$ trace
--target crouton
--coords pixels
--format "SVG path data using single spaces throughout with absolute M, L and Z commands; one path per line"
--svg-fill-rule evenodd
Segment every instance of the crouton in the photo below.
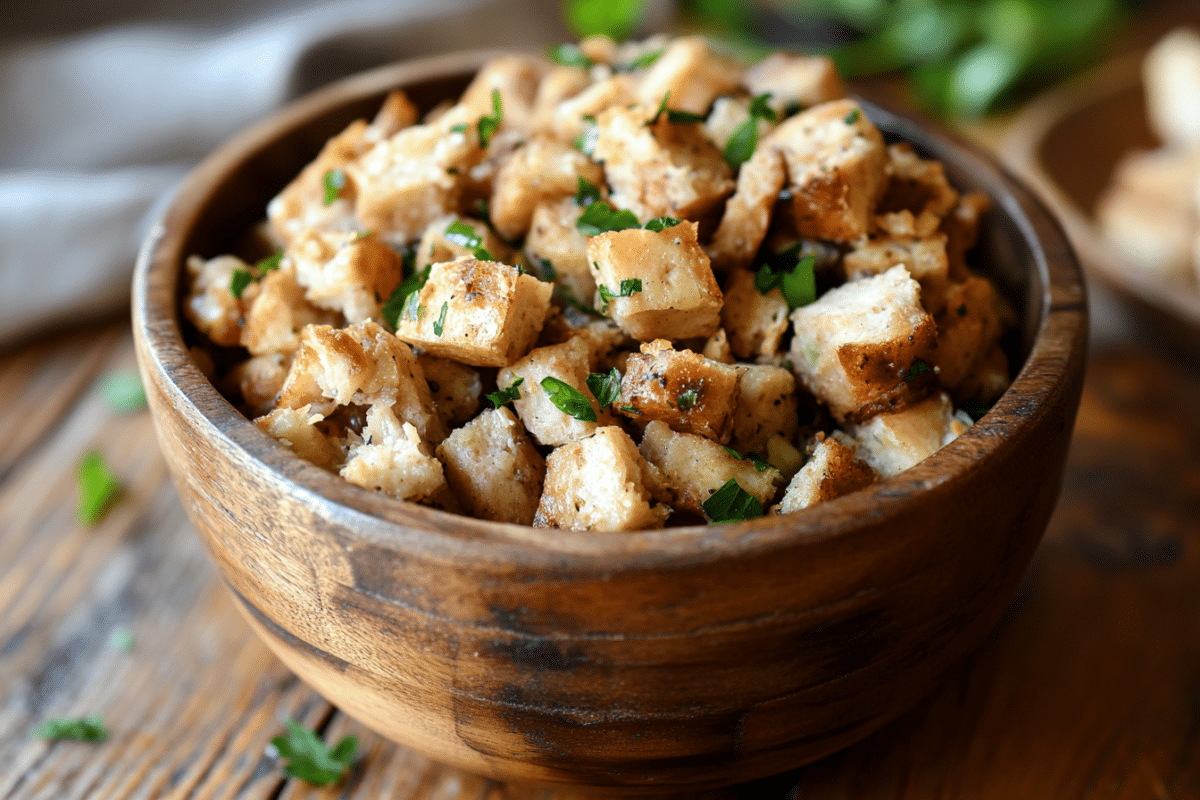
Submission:
M 778 196 L 787 179 L 786 164 L 779 151 L 771 147 L 760 147 L 740 168 L 735 192 L 726 205 L 725 210 L 708 251 L 715 269 L 725 270 L 750 267 L 767 233 Z
M 390 406 L 374 405 L 368 410 L 362 443 L 350 449 L 346 461 L 339 474 L 347 480 L 362 487 L 382 492 L 397 499 L 419 502 L 430 499 L 444 490 L 446 485 L 441 462 L 424 452 L 421 438 L 413 424 L 400 421 Z
M 905 379 L 918 360 L 928 361 L 936 338 L 936 325 L 920 304 L 920 287 L 900 265 L 880 275 L 852 282 L 827 292 L 813 303 L 791 312 L 795 333 L 790 353 L 797 377 L 821 401 L 825 403 L 839 422 L 849 419 L 863 419 L 873 413 L 889 408 L 905 396 L 909 384 Z
M 991 283 L 983 278 L 972 276 L 965 283 L 949 285 L 944 291 L 940 312 L 935 316 L 938 332 L 937 349 L 932 353 L 931 364 L 937 370 L 940 384 L 952 393 L 967 376 L 975 371 L 975 364 L 988 354 L 999 339 L 1003 330 L 1004 312 Z
M 604 170 L 585 155 L 568 145 L 544 136 L 535 136 L 515 151 L 500 169 L 495 181 L 489 207 L 493 224 L 502 236 L 512 241 L 524 236 L 530 226 L 535 206 L 541 202 L 550 202 L 573 196 L 577 192 L 580 177 L 595 185 L 604 183 Z
M 309 404 L 294 408 L 280 407 L 255 420 L 255 424 L 262 430 L 276 439 L 302 458 L 324 469 L 334 471 L 342 459 L 342 453 L 315 425 L 323 419 L 323 415 L 313 411 Z
M 238 344 L 241 334 L 241 323 L 251 296 L 244 293 L 241 298 L 235 297 L 230 288 L 235 271 L 240 270 L 249 272 L 252 268 L 236 256 L 224 255 L 206 260 L 198 256 L 190 256 L 186 266 L 192 286 L 183 305 L 185 316 L 206 336 L 215 344 L 227 346 Z
M 503 366 L 523 354 L 535 340 L 548 311 L 552 286 L 529 275 L 518 274 L 516 267 L 472 258 L 461 258 L 454 261 L 432 265 L 430 276 L 421 291 L 411 296 L 397 324 L 396 336 L 431 354 L 475 366 Z
M 742 78 L 742 84 L 753 96 L 770 93 L 769 103 L 781 118 L 791 110 L 801 110 L 846 97 L 846 88 L 831 59 L 824 56 L 806 56 L 783 53 L 775 53 L 747 69 Z
M 317 307 L 340 312 L 351 325 L 379 318 L 382 300 L 387 298 L 403 278 L 403 258 L 376 237 L 342 233 L 322 233 L 311 231 L 299 235 L 288 250 L 297 283 L 305 288 L 305 298 Z
M 270 271 L 258 284 L 258 290 L 245 312 L 245 322 L 238 341 L 255 356 L 273 353 L 294 353 L 298 345 L 298 333 L 304 326 L 312 324 L 329 325 L 342 325 L 341 315 L 334 311 L 319 308 L 306 300 L 304 288 L 296 280 L 294 271 L 286 261 L 280 269 Z
M 639 452 L 652 465 L 658 469 L 673 507 L 702 514 L 704 502 L 731 478 L 735 479 L 740 487 L 766 506 L 771 502 L 782 479 L 778 470 L 769 466 L 760 471 L 751 460 L 741 458 L 714 440 L 698 435 L 674 431 L 664 421 L 654 420 L 646 426 Z
M 446 425 L 465 422 L 471 419 L 478 409 L 482 392 L 482 382 L 478 371 L 458 362 L 422 354 L 418 358 L 438 414 Z
M 901 142 L 888 146 L 889 176 L 886 189 L 876 209 L 877 213 L 907 210 L 916 215 L 928 213 L 941 218 L 953 208 L 959 199 L 959 193 L 948 184 L 941 161 L 921 159 L 909 143 Z
M 756 289 L 754 273 L 743 269 L 732 269 L 726 281 L 721 318 L 724 329 L 729 332 L 731 350 L 739 359 L 749 359 L 758 356 L 770 356 L 778 352 L 789 324 L 788 315 L 790 309 L 779 288 L 773 288 L 764 295 Z
M 742 76 L 742 69 L 730 61 L 711 52 L 703 36 L 691 36 L 674 39 L 646 72 L 638 88 L 638 97 L 642 104 L 655 107 L 667 96 L 667 108 L 703 115 L 707 112 L 717 96 L 728 93 L 737 88 Z
M 723 151 L 734 134 L 750 117 L 751 98 L 742 96 L 723 96 L 717 98 L 703 124 L 703 131 L 706 137 L 719 149 Z M 757 141 L 761 140 L 764 136 L 776 127 L 776 123 L 760 116 L 755 119 Z
M 706 359 L 724 364 L 732 364 L 736 361 L 731 350 L 726 332 L 721 328 L 706 341 L 700 353 Z
M 626 74 L 618 74 L 597 82 L 570 98 L 559 104 L 553 115 L 552 132 L 561 141 L 574 143 L 584 132 L 588 118 L 595 119 L 605 110 L 614 107 L 624 107 L 637 102 L 637 97 L 635 92 L 636 80 L 633 76 Z
M 904 265 L 912 277 L 922 284 L 923 289 L 939 286 L 948 277 L 948 264 L 945 234 L 938 234 L 931 238 L 922 240 L 883 236 L 873 238 L 847 253 L 843 259 L 843 266 L 849 281 L 881 274 L 898 265 Z
M 228 379 L 235 387 L 255 417 L 269 413 L 275 405 L 277 397 L 286 379 L 291 360 L 290 354 L 275 352 L 253 357 L 236 365 L 230 372 Z
M 534 98 L 532 114 L 529 127 L 532 131 L 553 134 L 555 114 L 561 104 L 580 93 L 593 84 L 587 71 L 578 67 L 556 65 L 544 76 L 539 84 Z
M 732 417 L 730 445 L 741 453 L 764 453 L 768 441 L 773 435 L 789 439 L 795 435 L 798 424 L 798 403 L 795 391 L 795 378 L 789 370 L 771 365 L 736 364 L 733 368 L 738 376 L 737 404 Z
M 456 214 L 451 214 L 434 220 L 424 231 L 417 247 L 414 269 L 419 272 L 432 264 L 452 261 L 457 258 L 473 256 L 477 247 L 485 248 L 499 263 L 510 263 L 513 256 L 513 250 L 493 232 L 484 221 Z M 478 240 L 478 244 L 473 244 L 473 240 Z
M 570 297 L 584 303 L 589 302 L 595 291 L 595 283 L 587 254 L 587 236 L 576 229 L 576 223 L 583 209 L 576 204 L 572 198 L 566 198 L 555 202 L 538 204 L 534 209 L 528 234 L 524 244 L 524 251 L 532 263 L 544 269 L 544 262 L 549 262 L 555 283 L 568 291 Z
M 1180 148 L 1200 144 L 1200 36 L 1192 29 L 1181 27 L 1170 32 L 1151 48 L 1143 62 L 1143 76 L 1146 94 L 1147 111 L 1151 125 L 1162 141 Z
M 970 373 L 961 380 L 953 390 L 953 397 L 960 402 L 971 401 L 990 407 L 1006 390 L 1011 382 L 1007 355 L 1000 343 L 996 342 L 993 346 L 974 362 Z
M 949 268 L 949 275 L 952 280 L 961 281 L 970 275 L 965 260 L 965 254 L 976 244 L 981 218 L 990 208 L 991 202 L 987 195 L 980 192 L 967 192 L 962 195 L 953 209 L 941 220 L 940 229 L 947 237 L 946 249 Z
M 289 243 L 304 231 L 313 230 L 336 232 L 356 231 L 362 228 L 354 213 L 356 187 L 345 167 L 371 146 L 369 124 L 364 120 L 356 120 L 326 143 L 316 158 L 274 198 L 267 205 L 267 215 L 272 232 L 285 243 Z
M 697 434 L 722 442 L 729 440 L 733 416 L 739 398 L 738 373 L 734 367 L 712 361 L 689 350 L 675 351 L 668 341 L 659 339 L 642 345 L 640 354 L 629 355 L 621 385 L 620 411 L 641 421 L 662 420 L 676 430 Z
M 899 412 L 880 414 L 853 430 L 857 448 L 857 455 L 884 478 L 891 477 L 923 460 L 962 434 L 970 424 L 970 418 L 960 413 L 956 414 L 948 396 L 943 391 Z
M 540 499 L 545 471 L 545 461 L 527 436 L 521 423 L 506 407 L 487 409 L 465 425 L 451 433 L 437 448 L 437 455 L 444 465 L 446 478 L 454 494 L 472 515 L 489 520 L 527 525 L 532 524 Z
M 763 144 L 778 147 L 786 159 L 795 229 L 800 236 L 848 242 L 865 235 L 870 229 L 873 209 L 887 187 L 887 155 L 881 135 L 854 100 L 838 100 L 813 107 L 786 120 L 767 137 Z
M 587 245 L 588 259 L 596 269 L 598 288 L 602 284 L 612 296 L 605 311 L 626 332 L 641 342 L 662 338 L 672 340 L 712 336 L 719 326 L 722 296 L 711 271 L 708 258 L 697 241 L 697 223 L 682 222 L 660 231 L 633 229 L 605 233 L 590 238 Z M 640 289 L 634 289 L 628 281 L 640 281 Z M 622 285 L 631 290 L 627 295 Z
M 573 315 L 569 317 L 562 313 L 552 312 L 543 329 L 538 341 L 539 347 L 563 343 L 574 337 L 581 338 L 587 346 L 589 351 L 588 361 L 593 371 L 603 371 L 611 366 L 607 362 L 608 355 L 618 348 L 634 346 L 634 341 L 609 318 L 598 319 L 582 315 Z
M 539 444 L 554 446 L 590 436 L 599 425 L 612 424 L 612 418 L 607 410 L 602 411 L 585 382 L 591 371 L 589 346 L 581 337 L 573 337 L 564 343 L 535 349 L 523 358 L 500 371 L 497 376 L 497 386 L 508 387 L 518 378 L 524 379 L 519 387 L 520 398 L 513 402 L 514 409 L 529 432 Z M 575 418 L 562 410 L 552 402 L 550 395 L 541 385 L 546 377 L 555 378 L 576 389 L 589 403 L 597 421 L 587 421 Z
M 491 59 L 481 68 L 463 94 L 460 101 L 475 119 L 493 114 L 493 89 L 499 92 L 501 104 L 501 125 L 524 131 L 530 127 L 535 99 L 540 81 L 550 68 L 544 60 L 520 55 L 503 55 Z
M 364 135 L 364 142 L 372 145 L 393 136 L 401 130 L 415 124 L 419 117 L 419 110 L 402 90 L 393 90 L 387 95 Z
M 816 446 L 810 459 L 795 475 L 787 487 L 779 505 L 771 510 L 775 513 L 792 513 L 859 490 L 875 483 L 878 477 L 870 465 L 856 457 L 854 450 L 834 438 L 823 438 Z
M 652 481 L 648 467 L 629 435 L 617 426 L 603 426 L 587 438 L 566 444 L 554 450 L 546 460 L 546 474 L 543 491 L 533 523 L 535 527 L 601 531 L 636 530 L 661 528 L 671 510 L 663 505 L 652 505 L 647 483 Z
M 614 206 L 631 210 L 643 223 L 653 218 L 664 216 L 695 220 L 729 195 L 734 189 L 731 170 L 720 151 L 709 142 L 698 125 L 671 123 L 666 112 L 660 115 L 657 123 L 649 126 L 647 122 L 656 116 L 657 105 L 611 107 L 601 113 L 597 120 L 597 138 L 593 156 L 603 163 Z

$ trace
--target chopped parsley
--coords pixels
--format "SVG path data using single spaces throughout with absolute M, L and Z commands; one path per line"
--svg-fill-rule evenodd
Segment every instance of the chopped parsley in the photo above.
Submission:
M 688 389 L 676 397 L 677 403 L 680 410 L 689 410 L 695 406 L 699 399 L 699 393 L 694 389 Z
M 394 331 L 397 327 L 401 318 L 417 320 L 416 312 L 407 313 L 415 298 L 419 299 L 419 292 L 424 286 L 430 274 L 431 268 L 427 266 L 423 271 L 407 276 L 396 288 L 388 298 L 381 311 L 384 320 Z
M 492 403 L 493 407 L 497 409 L 507 403 L 520 399 L 520 394 L 519 387 L 524 381 L 524 377 L 518 377 L 505 389 L 486 394 L 485 397 Z
M 538 257 L 536 260 L 536 267 L 541 279 L 548 282 L 553 282 L 557 277 L 557 273 L 551 261 L 548 259 Z
M 473 227 L 461 220 L 453 220 L 444 232 L 444 238 L 450 242 L 469 249 L 481 247 L 482 240 Z
M 591 373 L 586 380 L 586 384 L 596 399 L 601 409 L 606 408 L 621 398 L 621 382 L 622 378 L 618 369 L 614 367 L 609 373 Z
M 476 247 L 473 251 L 473 255 L 477 260 L 482 261 L 496 262 L 496 260 L 490 252 L 485 247 Z M 523 273 L 519 265 L 518 270 L 519 274 Z
M 761 295 L 778 286 L 791 311 L 816 301 L 815 267 L 816 257 L 811 254 L 800 258 L 789 267 L 787 263 L 799 254 L 800 246 L 795 244 L 759 267 L 755 275 L 755 285 Z
M 103 377 L 99 386 L 101 395 L 110 409 L 117 413 L 130 413 L 144 409 L 147 405 L 147 397 L 139 376 L 136 370 L 122 370 L 110 372 Z
M 444 329 L 444 323 L 448 308 L 448 301 L 445 301 L 442 305 L 438 319 L 433 323 L 433 330 L 436 336 L 442 336 Z
M 701 504 L 704 512 L 712 523 L 722 523 L 743 521 L 763 516 L 763 509 L 760 501 L 741 487 L 735 479 L 731 478 Z
M 332 749 L 328 748 L 314 732 L 292 720 L 285 722 L 286 734 L 272 738 L 271 743 L 281 756 L 289 762 L 283 771 L 285 776 L 301 779 L 315 786 L 324 786 L 337 781 L 354 762 L 358 746 L 357 737 L 352 735 L 344 738 Z
M 233 270 L 229 287 L 230 292 L 235 298 L 240 299 L 243 293 L 248 286 L 256 280 L 255 276 L 252 272 L 238 268 Z
M 94 743 L 104 742 L 108 736 L 108 732 L 99 715 L 92 715 L 81 718 L 53 718 L 45 721 L 36 729 L 35 737 L 45 740 L 52 740 L 69 739 Z
M 682 221 L 668 216 L 664 216 L 649 220 L 644 227 L 647 230 L 658 232 L 679 224 Z
M 78 465 L 77 474 L 79 493 L 77 517 L 80 522 L 86 525 L 94 525 L 102 518 L 113 501 L 122 489 L 122 485 L 116 474 L 110 469 L 101 453 L 97 451 L 91 451 L 85 455 Z
M 574 197 L 574 202 L 579 206 L 586 207 L 597 201 L 601 200 L 601 193 L 599 188 L 581 176 L 577 177 L 578 185 L 577 191 Z
M 921 374 L 929 372 L 931 368 L 921 359 L 915 359 L 911 366 L 906 372 L 903 379 L 906 383 L 911 381 Z
M 450 128 L 450 131 L 453 133 L 465 134 L 468 128 L 469 127 L 465 124 L 460 123 L 455 125 Z
M 346 181 L 346 176 L 343 170 L 335 168 L 329 170 L 324 173 L 323 180 L 324 198 L 323 202 L 324 206 L 328 206 L 337 200 L 341 190 L 344 188 Z
M 595 64 L 594 60 L 585 54 L 575 43 L 565 43 L 555 47 L 551 48 L 548 55 L 551 60 L 560 65 L 587 69 Z
M 279 269 L 281 262 L 284 255 L 283 251 L 277 251 L 271 255 L 259 260 L 254 266 L 256 271 L 260 276 L 268 272 Z M 371 235 L 371 232 L 360 232 L 356 239 Z
M 486 149 L 489 145 L 492 137 L 502 122 L 502 109 L 501 98 L 499 90 L 494 88 L 492 92 L 492 102 L 493 114 L 481 117 L 478 121 L 477 126 L 481 146 Z
M 619 288 L 619 292 L 615 294 L 603 284 L 598 285 L 598 292 L 601 298 L 602 304 L 600 311 L 605 314 L 607 313 L 610 300 L 620 297 L 629 297 L 636 293 L 642 291 L 642 280 L 636 279 L 622 279 Z
M 846 125 L 852 125 L 857 122 L 861 115 L 859 108 L 854 108 L 845 116 L 844 121 Z
M 563 11 L 566 21 L 573 32 L 581 38 L 593 35 L 605 35 L 619 41 L 626 38 L 633 30 L 645 9 L 645 0 L 567 0 Z
M 757 146 L 758 134 L 757 120 L 761 118 L 773 122 L 778 118 L 775 111 L 768 103 L 771 93 L 764 93 L 754 97 L 749 108 L 749 116 L 734 130 L 723 151 L 724 158 L 731 168 L 738 169 L 743 163 L 751 158 Z
M 628 405 L 617 406 L 618 410 L 633 415 L 641 416 L 643 412 L 635 406 L 631 404 L 626 404 Z
M 419 322 L 424 314 L 424 306 L 420 304 L 420 296 L 419 292 L 414 292 L 409 295 L 404 304 L 402 314 L 403 318 L 408 321 Z
M 133 635 L 127 628 L 119 627 L 111 631 L 108 644 L 110 648 L 121 652 L 128 653 L 132 651 L 134 644 L 134 639 Z
M 657 124 L 659 120 L 665 112 L 669 123 L 674 124 L 692 124 L 705 121 L 703 116 L 702 116 L 683 111 L 667 109 L 666 106 L 669 96 L 669 90 L 664 95 L 654 116 L 643 124 L 647 127 L 651 127 Z
M 595 236 L 605 232 L 622 230 L 641 227 L 634 212 L 626 209 L 616 210 L 606 202 L 597 200 L 587 206 L 576 222 L 576 229 L 588 236 Z
M 598 140 L 599 130 L 596 118 L 591 115 L 583 115 L 581 119 L 583 126 L 582 131 L 574 142 L 574 147 L 589 156 L 594 154 L 595 148 Z
M 754 466 L 757 472 L 763 472 L 771 466 L 768 462 L 764 460 L 756 453 L 749 453 L 743 456 L 731 447 L 722 445 L 724 450 L 733 457 L 739 460 L 749 460 Z
M 630 72 L 645 68 L 654 65 L 666 50 L 649 51 L 639 56 L 629 63 L 622 65 L 614 65 L 613 68 L 615 72 Z
M 572 386 L 554 377 L 548 376 L 541 381 L 540 385 L 547 393 L 551 401 L 560 411 L 578 420 L 586 422 L 597 422 L 597 416 L 591 404 L 583 394 Z

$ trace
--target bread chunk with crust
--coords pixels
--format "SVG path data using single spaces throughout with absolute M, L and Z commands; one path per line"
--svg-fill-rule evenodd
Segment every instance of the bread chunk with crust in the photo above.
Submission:
M 823 438 L 816 446 L 810 459 L 792 478 L 779 505 L 771 510 L 775 513 L 792 513 L 859 490 L 875 483 L 879 479 L 872 467 L 857 457 L 853 449 L 834 438 Z
M 733 412 L 730 445 L 742 453 L 763 453 L 771 436 L 780 436 L 789 440 L 796 434 L 798 405 L 795 378 L 789 370 L 773 365 L 738 364 L 733 367 L 738 375 L 737 405 Z
M 362 443 L 352 447 L 339 474 L 352 483 L 387 494 L 397 499 L 419 502 L 431 499 L 444 490 L 446 484 L 441 462 L 427 453 L 427 447 L 412 424 L 400 421 L 390 406 L 376 405 L 368 410 Z
M 268 414 L 255 419 L 255 424 L 263 431 L 279 441 L 299 456 L 321 468 L 332 471 L 336 470 L 342 459 L 342 453 L 315 425 L 324 419 L 323 415 L 315 411 L 308 404 L 295 408 L 279 407 Z
M 689 350 L 674 350 L 669 341 L 660 339 L 642 345 L 640 354 L 631 354 L 626 363 L 626 371 L 621 384 L 621 398 L 617 407 L 622 413 L 639 421 L 662 420 L 678 431 L 698 434 L 723 443 L 728 442 L 739 395 L 739 380 L 736 368 L 706 358 Z
M 754 96 L 770 93 L 769 103 L 781 119 L 790 108 L 802 110 L 846 97 L 846 88 L 831 59 L 824 56 L 808 56 L 783 53 L 774 53 L 746 70 L 742 79 L 743 86 Z
M 655 108 L 667 95 L 667 108 L 702 115 L 706 114 L 715 99 L 720 95 L 729 93 L 738 87 L 743 70 L 735 64 L 713 53 L 702 35 L 674 39 L 642 78 L 638 91 L 640 102 Z
M 498 409 L 486 409 L 467 424 L 451 433 L 437 448 L 437 455 L 444 465 L 446 478 L 454 494 L 472 515 L 489 520 L 527 525 L 532 524 L 540 500 L 545 472 L 545 461 L 527 435 L 520 421 L 505 406 Z
M 503 366 L 526 352 L 541 330 L 549 306 L 552 286 L 507 265 L 468 257 L 432 265 L 430 276 L 421 291 L 410 296 L 397 324 L 396 337 L 434 355 L 474 366 Z
M 773 288 L 764 295 L 756 289 L 754 273 L 743 269 L 733 269 L 727 278 L 721 317 L 724 328 L 729 334 L 731 351 L 740 359 L 749 359 L 759 356 L 771 356 L 778 352 L 789 324 L 789 308 L 779 288 Z
M 510 386 L 518 377 L 524 380 L 518 388 L 520 396 L 513 404 L 514 409 L 529 432 L 539 444 L 554 446 L 581 439 L 591 435 L 599 425 L 613 424 L 611 414 L 606 410 L 602 411 L 585 382 L 591 370 L 590 349 L 584 338 L 576 336 L 561 344 L 537 348 L 524 357 L 498 372 L 497 385 L 503 388 Z M 546 377 L 552 377 L 569 385 L 581 393 L 588 401 L 597 418 L 596 422 L 580 420 L 568 414 L 555 405 L 541 383 Z
M 853 430 L 857 446 L 857 455 L 884 478 L 891 477 L 923 460 L 962 434 L 971 425 L 970 418 L 960 412 L 956 414 L 950 399 L 944 392 L 940 392 L 900 412 L 880 414 Z
M 637 102 L 636 88 L 637 82 L 634 76 L 627 74 L 617 74 L 595 83 L 560 104 L 553 113 L 552 130 L 554 134 L 560 141 L 575 142 L 583 133 L 588 124 L 587 118 L 595 119 L 605 110 L 614 107 L 624 107 Z
M 552 452 L 547 459 L 544 487 L 534 522 L 535 527 L 601 531 L 636 530 L 661 528 L 671 511 L 667 506 L 653 504 L 647 485 L 654 481 L 650 469 L 627 433 L 618 426 L 599 427 L 590 437 L 563 445 Z
M 543 268 L 542 261 L 548 261 L 555 274 L 554 282 L 568 291 L 570 297 L 584 303 L 589 303 L 595 291 L 595 281 L 587 253 L 587 236 L 576 228 L 576 223 L 583 210 L 572 198 L 565 198 L 554 202 L 538 204 L 533 211 L 530 227 L 524 245 L 525 252 L 535 266 Z
M 501 127 L 524 131 L 529 129 L 532 120 L 534 104 L 539 84 L 551 67 L 544 60 L 521 55 L 502 55 L 491 59 L 481 68 L 463 94 L 460 103 L 467 108 L 474 119 L 493 114 L 493 89 L 499 92 L 501 103 Z
M 418 358 L 438 414 L 448 427 L 454 423 L 461 424 L 471 419 L 478 410 L 482 393 L 482 382 L 478 371 L 458 362 L 422 354 Z
M 236 270 L 250 271 L 251 267 L 235 256 L 223 255 L 206 260 L 198 256 L 190 256 L 186 264 L 191 282 L 191 289 L 183 305 L 185 316 L 206 336 L 217 345 L 237 345 L 241 335 L 241 321 L 251 298 L 244 292 L 241 298 L 234 297 L 230 289 L 231 281 Z
M 535 207 L 540 203 L 570 198 L 577 192 L 580 177 L 595 185 L 604 184 L 604 172 L 601 166 L 573 147 L 546 136 L 534 136 L 508 158 L 500 169 L 496 178 L 489 206 L 492 223 L 500 234 L 509 240 L 515 240 L 525 235 L 530 226 Z
M 381 300 L 387 298 L 403 278 L 403 258 L 375 236 L 362 236 L 352 233 L 330 233 L 308 232 L 298 236 L 287 252 L 298 283 L 305 288 L 305 298 L 317 307 L 340 312 L 350 324 L 361 323 L 369 319 L 380 319 Z
M 481 220 L 456 214 L 451 214 L 433 221 L 425 230 L 418 245 L 414 267 L 419 273 L 432 264 L 452 261 L 458 258 L 473 256 L 477 247 L 482 247 L 501 263 L 509 263 L 513 255 L 512 249 L 503 241 Z M 470 244 L 477 238 L 479 245 Z M 464 229 L 469 229 L 471 233 L 466 233 Z
M 727 204 L 709 250 L 714 269 L 751 268 L 755 256 L 761 246 L 771 222 L 773 210 L 787 177 L 785 161 L 777 149 L 770 147 L 760 147 L 740 169 L 737 180 L 737 188 Z
M 937 234 L 929 239 L 898 238 L 885 236 L 874 238 L 850 251 L 843 258 L 843 264 L 848 280 L 855 280 L 883 273 L 898 265 L 903 265 L 924 288 L 937 287 L 948 278 L 948 261 L 946 253 L 946 238 L 944 234 Z
M 270 271 L 258 284 L 258 290 L 245 313 L 245 322 L 240 335 L 240 344 L 256 356 L 274 353 L 294 353 L 298 345 L 298 332 L 309 324 L 328 325 L 341 324 L 340 314 L 332 310 L 319 308 L 307 300 L 304 287 L 298 283 L 288 260 L 284 258 L 284 263 L 279 269 Z

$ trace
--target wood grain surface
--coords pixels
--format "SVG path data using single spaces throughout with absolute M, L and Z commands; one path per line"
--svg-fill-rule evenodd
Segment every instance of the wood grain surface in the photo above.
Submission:
M 105 407 L 94 387 L 99 374 L 134 363 L 127 323 L 118 320 L 85 334 L 64 336 L 0 354 L 0 420 L 6 421 L 0 496 L 0 798 L 346 798 L 478 800 L 565 800 L 585 795 L 495 783 L 438 765 L 369 733 L 298 682 L 253 635 L 210 565 L 167 477 L 146 412 L 118 416 Z M 1062 499 L 1015 603 L 984 649 L 916 710 L 853 747 L 793 773 L 693 798 L 1105 798 L 1200 798 L 1200 422 L 1200 371 L 1150 349 L 1127 346 L 1094 354 L 1071 448 Z M 265 745 L 290 716 L 317 727 L 331 742 L 350 732 L 361 736 L 361 758 L 343 783 L 321 791 L 284 777 Z M 83 452 L 102 449 L 129 488 L 105 519 L 92 529 L 74 521 L 74 467 Z M 50 716 L 101 714 L 112 735 L 103 745 L 33 740 L 37 724 Z M 108 636 L 122 626 L 136 637 L 129 654 L 108 647 Z

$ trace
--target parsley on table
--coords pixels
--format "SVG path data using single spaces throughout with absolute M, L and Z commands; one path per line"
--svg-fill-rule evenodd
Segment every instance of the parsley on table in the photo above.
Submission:
M 346 180 L 346 176 L 343 170 L 335 168 L 325 172 L 323 178 L 324 198 L 323 205 L 328 206 L 337 200 L 341 190 L 345 187 Z
M 44 721 L 35 732 L 36 737 L 45 740 L 55 740 L 68 739 L 94 743 L 104 742 L 108 736 L 108 732 L 99 715 L 90 715 L 82 718 L 54 718 Z
M 337 781 L 354 762 L 358 746 L 357 737 L 352 735 L 344 738 L 332 749 L 328 748 L 314 732 L 292 720 L 285 722 L 286 734 L 272 738 L 271 743 L 283 758 L 289 762 L 283 771 L 285 776 L 298 778 L 316 786 L 324 786 Z
M 751 158 L 757 146 L 758 134 L 757 120 L 761 118 L 773 122 L 778 118 L 775 110 L 769 105 L 770 93 L 764 93 L 754 97 L 749 108 L 749 116 L 734 130 L 723 151 L 724 158 L 731 168 L 735 169 Z
M 921 374 L 929 372 L 930 368 L 926 362 L 918 358 L 912 364 L 905 374 L 903 379 L 906 383 L 911 381 Z
M 540 383 L 541 387 L 546 391 L 552 403 L 561 411 L 569 416 L 584 422 L 597 422 L 597 417 L 595 411 L 585 395 L 577 389 L 561 380 L 547 375 Z
M 492 89 L 492 103 L 493 113 L 480 118 L 477 124 L 477 128 L 481 145 L 485 150 L 489 145 L 492 137 L 502 122 L 502 110 L 501 97 L 498 89 Z
M 757 518 L 764 514 L 760 501 L 741 487 L 734 478 L 730 478 L 727 482 L 702 503 L 702 508 L 712 523 L 721 523 L 741 521 Z
M 617 40 L 626 39 L 633 30 L 645 10 L 646 0 L 567 0 L 564 10 L 565 19 L 572 31 L 580 38 L 596 35 L 606 35 Z
M 147 397 L 142 383 L 136 370 L 121 370 L 107 373 L 102 379 L 99 387 L 101 395 L 110 409 L 118 413 L 130 413 L 146 408 L 147 404 Z
M 614 293 L 603 284 L 598 285 L 598 292 L 602 300 L 601 313 L 607 313 L 610 300 L 620 297 L 629 297 L 638 292 L 642 291 L 642 283 L 641 279 L 625 279 L 621 281 L 618 292 Z
M 586 384 L 596 399 L 601 409 L 606 408 L 621 398 L 621 384 L 622 376 L 615 366 L 609 373 L 595 373 L 589 374 L 586 380 Z
M 506 403 L 520 399 L 520 394 L 519 387 L 524 381 L 524 377 L 518 377 L 505 389 L 486 394 L 485 397 L 492 403 L 493 407 L 497 409 Z
M 755 285 L 760 294 L 765 294 L 777 286 L 791 310 L 810 304 L 816 300 L 815 268 L 816 256 L 811 254 L 798 259 L 791 267 L 783 266 L 799 253 L 799 244 L 784 251 L 767 263 L 760 266 L 755 275 Z
M 442 305 L 438 319 L 434 322 L 433 327 L 434 334 L 437 336 L 442 336 L 444 329 L 444 323 L 448 308 L 448 301 L 445 301 Z
M 694 389 L 688 389 L 677 396 L 676 400 L 679 409 L 684 411 L 689 410 L 697 405 L 699 398 L 699 393 Z
M 395 288 L 382 308 L 381 313 L 385 322 L 395 331 L 401 318 L 414 319 L 418 318 L 414 310 L 411 316 L 404 314 L 410 304 L 410 300 L 419 297 L 419 293 L 427 281 L 431 271 L 431 267 L 427 267 L 420 272 L 410 275 L 406 278 Z
M 558 65 L 577 67 L 588 69 L 596 63 L 589 57 L 576 45 L 572 43 L 565 43 L 549 49 L 549 58 Z
M 229 287 L 230 292 L 235 298 L 240 299 L 243 293 L 248 286 L 255 281 L 255 274 L 249 271 L 238 268 L 233 270 Z
M 655 232 L 659 232 L 679 224 L 682 221 L 668 216 L 664 216 L 649 220 L 643 228 Z
M 579 206 L 586 207 L 597 201 L 601 200 L 601 194 L 600 189 L 582 176 L 577 176 L 578 187 L 573 201 Z
M 134 636 L 127 628 L 119 627 L 111 631 L 108 642 L 110 648 L 121 652 L 128 653 L 132 651 L 134 646 Z
M 576 229 L 588 236 L 595 236 L 605 232 L 622 230 L 641 227 L 635 214 L 627 209 L 616 210 L 606 202 L 597 200 L 587 206 L 576 222 Z
M 87 525 L 94 525 L 101 519 L 122 488 L 122 484 L 116 475 L 108 466 L 102 454 L 97 451 L 91 451 L 85 455 L 79 464 L 77 472 L 79 491 L 79 499 L 77 509 L 77 517 L 80 522 Z

